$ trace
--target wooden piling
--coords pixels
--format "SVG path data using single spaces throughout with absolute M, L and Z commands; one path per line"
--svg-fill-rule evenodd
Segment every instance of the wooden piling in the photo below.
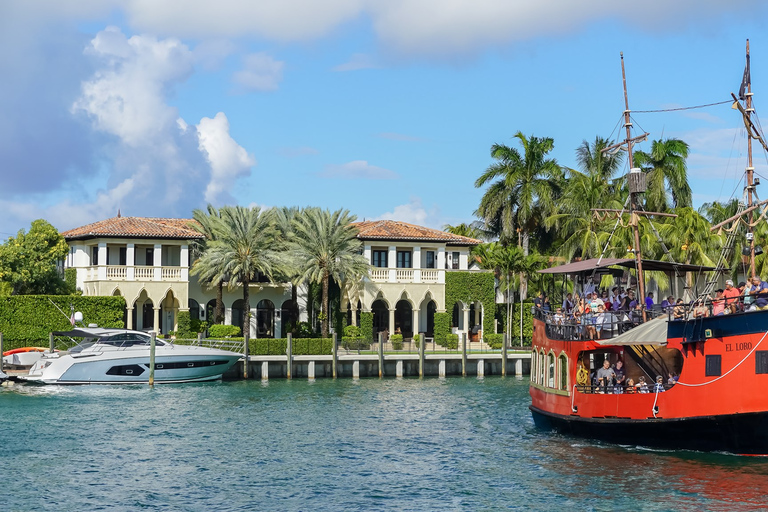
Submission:
M 4 351 L 3 342 L 3 335 L 1 331 L 0 333 L 0 372 L 4 371 L 3 370 L 3 357 L 2 355 Z
M 155 363 L 155 358 L 156 336 L 156 332 L 152 332 L 150 346 L 150 352 L 149 375 L 149 385 L 152 386 L 154 385 Z
M 502 339 L 503 339 L 502 352 L 502 360 L 501 375 L 506 377 L 507 371 L 507 351 L 508 337 L 508 333 L 504 333 Z
M 286 351 L 287 361 L 287 367 L 286 378 L 291 381 L 292 377 L 292 334 L 288 332 L 287 337 L 287 347 Z
M 383 378 L 384 374 L 384 370 L 383 366 L 384 364 L 383 339 L 384 337 L 383 332 L 379 332 L 379 343 L 378 352 L 379 374 L 379 378 Z
M 51 331 L 51 333 L 49 333 L 49 350 L 51 354 L 54 353 L 55 347 L 54 339 L 54 335 Z
M 462 335 L 462 376 L 466 378 L 467 372 L 466 373 L 467 360 L 467 334 L 465 331 Z
M 419 377 L 423 379 L 424 373 L 425 351 L 426 333 L 420 333 L 419 336 Z

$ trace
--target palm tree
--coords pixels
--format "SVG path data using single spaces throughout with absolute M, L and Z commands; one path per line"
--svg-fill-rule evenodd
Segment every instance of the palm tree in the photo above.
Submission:
M 220 218 L 220 212 L 212 205 L 208 204 L 206 210 L 197 209 L 193 210 L 193 217 L 196 222 L 189 224 L 192 229 L 204 235 L 205 238 L 194 243 L 191 247 L 192 261 L 195 262 L 204 254 L 209 242 L 216 239 L 216 228 L 217 222 Z M 224 320 L 223 289 L 224 283 L 224 279 L 215 279 L 220 274 L 213 272 L 210 278 L 214 280 L 205 281 L 201 279 L 201 283 L 209 288 L 216 286 L 216 306 L 214 312 L 213 322 L 217 324 L 222 324 Z M 199 270 L 196 272 L 195 264 L 193 262 L 191 274 L 199 274 Z
M 517 132 L 515 136 L 523 147 L 522 155 L 517 149 L 495 143 L 491 149 L 491 157 L 496 160 L 474 183 L 477 188 L 491 183 L 482 198 L 477 213 L 489 226 L 495 224 L 501 229 L 500 238 L 503 244 L 513 239 L 517 229 L 519 241 L 525 255 L 529 255 L 529 235 L 535 227 L 542 212 L 548 213 L 552 211 L 562 178 L 562 171 L 555 159 L 546 157 L 554 148 L 553 138 L 526 137 L 522 132 Z
M 577 150 L 577 159 L 583 171 L 567 169 L 568 176 L 562 195 L 558 201 L 558 212 L 548 217 L 544 223 L 548 228 L 555 227 L 563 240 L 559 252 L 569 261 L 575 256 L 586 258 L 599 256 L 604 248 L 599 242 L 600 234 L 610 228 L 607 221 L 598 217 L 592 210 L 598 208 L 621 209 L 620 190 L 610 181 L 621 164 L 621 156 L 607 154 L 602 150 L 610 145 L 610 141 L 596 136 L 595 142 L 591 146 L 586 140 Z
M 194 271 L 200 274 L 203 279 L 213 282 L 227 280 L 229 290 L 242 285 L 244 306 L 243 331 L 245 344 L 244 351 L 247 362 L 250 334 L 250 283 L 260 272 L 272 280 L 273 270 L 278 264 L 278 254 L 274 249 L 277 232 L 270 211 L 262 212 L 259 207 L 248 208 L 240 206 L 220 208 L 220 218 L 213 218 L 216 239 L 211 241 L 204 255 L 196 262 Z M 244 374 L 247 379 L 247 363 L 244 367 Z
M 346 210 L 338 210 L 334 212 L 314 207 L 305 209 L 293 218 L 291 236 L 289 243 L 290 258 L 297 271 L 297 280 L 309 283 L 318 283 L 322 285 L 321 325 L 322 337 L 329 337 L 329 288 L 331 278 L 343 289 L 345 283 L 358 283 L 362 277 L 368 275 L 369 263 L 361 253 L 362 243 L 357 237 L 357 230 L 352 224 L 356 218 Z
M 445 225 L 443 228 L 444 231 L 455 235 L 476 239 L 480 239 L 487 238 L 488 235 L 483 228 L 482 222 L 478 221 L 474 221 L 469 224 L 465 223 L 461 223 L 456 225 Z
M 647 173 L 646 205 L 648 210 L 663 212 L 673 207 L 690 207 L 692 203 L 692 193 L 687 178 L 687 170 L 688 144 L 679 139 L 653 140 L 650 154 L 638 150 L 634 154 L 634 164 L 639 167 Z

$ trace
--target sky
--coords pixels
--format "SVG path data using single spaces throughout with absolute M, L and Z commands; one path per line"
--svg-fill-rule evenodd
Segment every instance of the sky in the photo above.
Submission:
M 394 219 L 435 228 L 472 221 L 483 192 L 473 182 L 492 162 L 489 149 L 495 142 L 519 148 L 514 133 L 554 138 L 553 157 L 563 166 L 576 167 L 576 147 L 598 136 L 617 139 L 624 105 L 620 53 L 624 54 L 629 101 L 635 131 L 651 133 L 639 149 L 649 151 L 651 140 L 676 137 L 690 144 L 688 171 L 696 205 L 742 195 L 740 180 L 746 165 L 746 140 L 741 116 L 727 104 L 689 110 L 642 113 L 722 102 L 738 91 L 744 69 L 746 39 L 750 39 L 753 91 L 758 121 L 762 99 L 768 90 L 768 4 L 757 0 L 649 0 L 629 3 L 604 0 L 439 0 L 164 0 L 2 0 L 0 8 L 0 241 L 44 217 L 61 231 L 116 216 L 191 217 L 193 209 L 212 205 L 307 206 L 349 210 L 361 220 Z M 758 176 L 768 175 L 766 154 L 756 146 L 754 164 Z

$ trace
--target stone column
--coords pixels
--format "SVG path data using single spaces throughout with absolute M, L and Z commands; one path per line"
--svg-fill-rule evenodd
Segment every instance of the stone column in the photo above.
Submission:
M 132 329 L 133 323 L 133 317 L 134 307 L 132 306 L 126 305 L 126 313 L 127 311 L 126 320 L 126 324 L 128 324 L 124 327 L 127 329 Z
M 126 280 L 131 281 L 135 280 L 135 275 L 134 271 L 135 263 L 135 243 L 128 243 L 126 249 Z
M 154 314 L 154 325 L 153 329 L 156 333 L 160 334 L 160 312 L 161 308 L 156 306 L 154 308 L 153 306 Z
M 391 306 L 389 310 L 389 319 L 388 328 L 390 336 L 395 333 L 395 307 Z
M 162 281 L 162 244 L 154 244 L 153 263 L 153 281 Z

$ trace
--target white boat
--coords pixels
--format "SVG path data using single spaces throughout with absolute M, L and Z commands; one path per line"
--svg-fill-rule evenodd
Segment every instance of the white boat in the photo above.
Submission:
M 151 336 L 144 332 L 131 330 L 87 327 L 73 329 L 72 331 L 53 333 L 57 335 L 83 339 L 77 345 L 65 352 L 45 353 L 42 358 L 33 365 L 28 374 L 18 378 L 26 381 L 47 384 L 104 384 L 145 383 L 149 382 Z M 159 339 L 155 341 L 155 364 L 154 383 L 177 383 L 216 380 L 241 358 L 241 354 L 207 347 L 177 345 Z

